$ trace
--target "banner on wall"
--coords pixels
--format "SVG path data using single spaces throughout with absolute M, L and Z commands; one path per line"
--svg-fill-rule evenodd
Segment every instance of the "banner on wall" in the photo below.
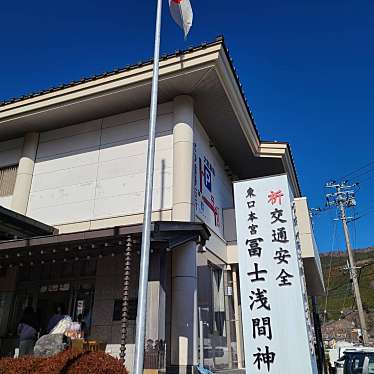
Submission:
M 219 184 L 215 168 L 213 162 L 208 155 L 201 151 L 196 143 L 194 143 L 194 199 L 195 215 L 199 218 L 217 233 L 221 236 L 223 236 L 223 230 L 222 209 L 220 205 L 220 201 L 218 192 Z
M 239 268 L 246 369 L 247 374 L 262 373 L 313 374 L 317 371 L 305 283 L 297 223 L 294 208 L 293 197 L 286 174 L 276 176 L 253 179 L 234 183 L 234 193 L 238 248 L 239 252 Z

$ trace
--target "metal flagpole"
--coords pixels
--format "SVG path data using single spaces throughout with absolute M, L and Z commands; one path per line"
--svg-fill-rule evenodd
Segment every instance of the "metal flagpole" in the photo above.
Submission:
M 149 135 L 147 160 L 146 181 L 144 208 L 144 216 L 142 232 L 141 258 L 139 279 L 138 302 L 136 326 L 135 352 L 134 363 L 134 374 L 143 374 L 144 356 L 144 348 L 146 321 L 147 293 L 148 283 L 149 258 L 150 254 L 150 238 L 151 220 L 152 206 L 153 184 L 154 167 L 155 145 L 155 131 L 157 115 L 158 95 L 159 62 L 160 42 L 161 23 L 162 7 L 162 0 L 158 0 L 157 5 L 157 13 L 154 52 L 154 59 L 150 113 L 149 128 Z

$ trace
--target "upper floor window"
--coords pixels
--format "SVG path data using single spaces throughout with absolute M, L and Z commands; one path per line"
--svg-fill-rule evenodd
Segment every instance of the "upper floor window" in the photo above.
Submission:
M 0 197 L 11 196 L 13 193 L 16 180 L 17 171 L 18 167 L 17 165 L 8 167 L 0 168 Z

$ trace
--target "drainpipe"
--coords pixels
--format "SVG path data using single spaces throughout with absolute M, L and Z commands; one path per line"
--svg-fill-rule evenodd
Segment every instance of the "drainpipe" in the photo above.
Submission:
M 239 305 L 238 294 L 237 271 L 237 265 L 231 265 L 232 269 L 233 294 L 234 302 L 235 327 L 236 336 L 237 344 L 237 351 L 238 369 L 242 369 L 243 367 L 243 361 L 242 356 L 243 358 L 242 345 L 242 338 L 240 322 L 240 318 Z
M 230 309 L 229 311 L 230 296 L 228 292 L 228 273 L 231 269 L 230 265 L 227 265 L 226 268 L 223 273 L 224 289 L 224 293 L 225 313 L 226 331 L 227 339 L 228 357 L 228 361 L 229 369 L 232 369 L 232 353 L 231 328 Z

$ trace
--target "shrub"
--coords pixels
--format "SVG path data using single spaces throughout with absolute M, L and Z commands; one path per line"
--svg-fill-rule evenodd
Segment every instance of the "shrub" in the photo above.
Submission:
M 36 372 L 42 360 L 41 358 L 35 358 L 26 356 L 18 359 L 8 358 L 0 359 L 0 374 L 27 374 Z
M 86 354 L 86 352 L 72 349 L 67 350 L 62 352 L 56 355 L 42 359 L 41 363 L 39 365 L 37 372 L 39 374 L 55 374 L 66 373 L 70 365 L 72 365 L 75 361 L 80 359 L 80 357 Z
M 82 356 L 71 365 L 67 370 L 67 374 L 95 374 L 99 373 L 112 374 L 128 374 L 127 370 L 123 366 L 123 362 L 103 352 L 89 352 Z
M 0 374 L 87 374 L 93 373 L 114 374 L 128 374 L 121 361 L 103 352 L 94 352 L 74 350 L 70 349 L 48 358 L 37 358 L 30 356 L 15 359 L 11 358 L 5 358 L 0 360 Z

